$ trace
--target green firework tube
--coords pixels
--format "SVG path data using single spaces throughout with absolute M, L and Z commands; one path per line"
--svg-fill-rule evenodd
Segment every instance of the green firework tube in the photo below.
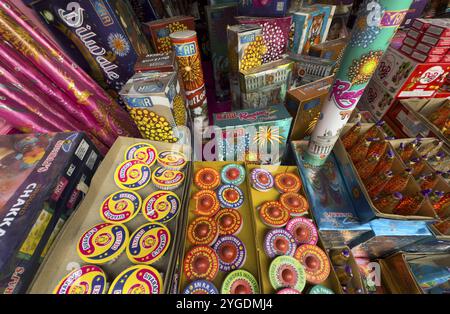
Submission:
M 376 70 L 384 52 L 388 47 L 397 29 L 402 22 L 413 0 L 364 0 L 360 7 L 350 41 L 343 55 L 341 65 L 327 99 L 322 108 L 319 120 L 311 136 L 308 148 L 304 157 L 306 162 L 314 166 L 319 166 L 323 164 L 330 153 L 342 130 L 363 93 L 372 76 Z

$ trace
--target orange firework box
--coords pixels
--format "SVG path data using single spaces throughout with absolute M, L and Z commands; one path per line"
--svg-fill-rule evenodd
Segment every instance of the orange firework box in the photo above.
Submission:
M 170 40 L 169 35 L 174 32 L 186 30 L 195 30 L 194 18 L 189 16 L 178 16 L 169 18 L 157 20 L 143 24 L 144 30 L 147 35 L 151 41 L 154 48 L 157 53 L 167 53 L 172 51 L 172 45 Z
M 208 123 L 207 104 L 205 84 L 202 71 L 201 60 L 197 36 L 195 31 L 188 30 L 186 31 L 180 31 L 170 34 L 179 69 L 184 86 L 189 107 L 192 117 L 196 120 L 201 119 L 205 127 Z

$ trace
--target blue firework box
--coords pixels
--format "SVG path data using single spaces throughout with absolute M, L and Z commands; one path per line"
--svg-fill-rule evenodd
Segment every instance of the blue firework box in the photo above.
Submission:
M 76 63 L 92 76 L 99 84 L 114 96 L 134 73 L 133 67 L 138 57 L 150 53 L 150 46 L 141 30 L 140 25 L 128 1 L 112 0 L 108 1 L 98 0 L 81 0 L 77 1 L 65 0 L 56 1 L 45 0 L 32 2 L 32 7 L 44 21 L 48 28 L 54 35 L 62 47 Z
M 327 248 L 347 246 L 355 239 L 366 234 L 371 233 L 372 230 L 369 224 L 361 222 L 357 214 L 350 195 L 346 187 L 336 160 L 333 153 L 329 157 L 326 163 L 321 167 L 311 167 L 304 163 L 302 156 L 308 145 L 308 141 L 292 141 L 291 146 L 295 157 L 310 206 L 311 213 L 315 220 L 319 230 L 319 233 L 324 243 Z
M 294 12 L 292 16 L 293 30 L 293 37 L 291 45 L 291 51 L 298 54 L 308 54 L 310 47 L 324 42 L 326 40 L 331 23 L 336 7 L 332 5 L 323 5 L 318 4 L 305 7 L 302 7 L 300 11 Z
M 276 164 L 281 162 L 285 155 L 286 151 L 287 141 L 292 121 L 292 118 L 283 105 L 276 105 L 261 109 L 246 109 L 237 111 L 213 114 L 213 118 L 216 137 L 216 156 L 218 161 L 244 161 L 262 164 Z
M 9 294 L 14 293 L 24 293 L 36 272 L 44 254 L 44 249 L 49 247 L 50 237 L 55 238 L 57 234 L 55 227 L 67 218 L 80 200 L 79 193 L 73 193 L 78 189 L 78 185 L 82 180 L 87 187 L 101 159 L 98 151 L 84 133 L 76 132 L 66 132 L 64 133 L 36 134 L 0 136 L 0 184 L 2 188 L 0 199 L 0 292 Z
M 238 11 L 240 15 L 245 16 L 275 17 L 281 17 L 285 16 L 290 4 L 290 0 L 264 0 L 266 1 L 258 0 L 238 0 L 239 4 Z

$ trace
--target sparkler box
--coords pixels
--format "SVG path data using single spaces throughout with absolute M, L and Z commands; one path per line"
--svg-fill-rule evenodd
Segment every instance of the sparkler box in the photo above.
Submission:
M 154 50 L 158 53 L 168 53 L 172 51 L 172 46 L 171 41 L 169 35 L 174 32 L 184 30 L 195 30 L 194 18 L 189 16 L 176 16 L 171 18 L 161 19 L 149 22 L 143 24 L 143 29 L 152 44 Z
M 276 164 L 281 162 L 286 152 L 286 145 L 291 125 L 292 118 L 283 105 L 277 105 L 268 107 L 264 109 L 246 109 L 237 111 L 214 114 L 213 117 L 216 136 L 216 155 L 218 161 L 245 161 L 262 164 Z
M 241 70 L 240 76 L 241 104 L 243 108 L 265 108 L 271 105 L 283 105 L 285 102 L 286 93 L 290 86 L 293 67 L 293 62 L 287 59 L 277 60 L 249 70 Z
M 250 69 L 262 64 L 262 54 L 266 49 L 262 40 L 262 29 L 259 25 L 253 24 L 246 24 L 240 25 L 228 26 L 227 31 L 228 55 L 230 72 L 236 75 L 242 69 Z
M 290 135 L 290 140 L 301 140 L 310 135 L 318 120 L 322 106 L 328 94 L 333 82 L 333 76 L 329 76 L 308 84 L 289 90 L 286 97 L 286 107 L 288 111 L 294 119 L 294 120 Z
M 274 0 L 270 1 L 252 0 L 239 0 L 238 2 L 239 4 L 238 11 L 240 15 L 256 16 L 271 17 L 281 17 L 285 16 L 290 4 L 290 0 Z
M 35 273 L 43 251 L 47 244 L 58 220 L 62 217 L 67 217 L 72 210 L 68 207 L 68 202 L 85 166 L 91 165 L 93 172 L 98 164 L 100 154 L 83 133 L 69 132 L 67 133 L 52 133 L 45 135 L 33 134 L 5 136 L 0 136 L 0 145 L 2 153 L 0 161 L 2 175 L 0 181 L 3 190 L 0 201 L 0 217 L 2 221 L 0 229 L 0 292 L 5 293 L 24 293 Z
M 348 245 L 353 240 L 371 231 L 370 224 L 361 222 L 357 215 L 353 204 L 351 195 L 346 188 L 339 168 L 333 152 L 328 158 L 325 164 L 320 167 L 310 167 L 304 162 L 302 157 L 307 148 L 308 142 L 304 141 L 292 141 L 291 144 L 302 180 L 306 195 L 309 201 L 311 213 L 314 218 L 325 246 L 328 248 Z
M 306 7 L 302 7 L 300 11 L 294 12 L 292 16 L 292 20 L 294 29 L 293 44 L 291 51 L 300 54 L 308 54 L 310 47 L 322 43 L 326 41 L 327 36 L 336 7 L 337 6 L 323 5 L 317 4 Z
M 134 73 L 133 67 L 138 57 L 150 53 L 150 47 L 143 33 L 128 2 L 116 0 L 109 1 L 97 0 L 93 1 L 83 0 L 76 1 L 66 0 L 58 1 L 45 0 L 33 2 L 32 6 L 43 19 L 49 29 L 67 53 L 73 58 L 75 62 L 93 77 L 103 88 L 107 88 L 110 93 L 115 97 L 121 88 Z

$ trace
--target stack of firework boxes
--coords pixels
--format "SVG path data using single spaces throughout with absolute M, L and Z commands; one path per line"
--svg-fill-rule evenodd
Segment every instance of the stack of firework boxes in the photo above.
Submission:
M 88 189 L 92 178 L 102 158 L 98 151 L 84 133 L 72 132 L 65 133 L 33 134 L 4 135 L 0 136 L 0 288 L 2 294 L 25 293 L 53 241 L 61 229 L 64 223 L 80 202 Z
M 410 98 L 434 98 L 439 89 L 444 85 L 446 78 L 450 71 L 450 59 L 448 54 L 450 47 L 450 23 L 448 19 L 419 19 L 413 21 L 399 50 L 389 47 L 364 93 L 361 99 L 359 107 L 368 110 L 378 119 L 382 118 L 392 125 L 404 125 L 409 131 L 403 132 L 411 135 L 418 126 L 416 121 L 401 109 L 400 100 Z

